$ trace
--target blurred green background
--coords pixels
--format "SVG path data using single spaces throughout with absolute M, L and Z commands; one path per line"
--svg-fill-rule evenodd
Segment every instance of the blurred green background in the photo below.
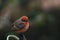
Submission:
M 30 25 L 30 27 L 28 31 L 23 34 L 26 36 L 27 40 L 60 40 L 60 30 L 59 32 L 60 28 L 60 1 L 56 0 L 51 1 L 53 0 L 0 0 L 0 26 L 1 28 L 0 29 L 4 31 L 9 29 L 6 28 L 11 26 L 9 25 L 11 24 L 16 20 L 22 16 L 25 15 L 29 17 Z M 7 23 L 6 24 L 6 22 L 7 22 Z M 2 27 L 3 27 L 3 28 L 2 29 Z

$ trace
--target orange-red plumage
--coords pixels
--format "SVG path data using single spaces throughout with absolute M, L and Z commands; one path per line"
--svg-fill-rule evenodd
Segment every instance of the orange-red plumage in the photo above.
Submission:
M 21 20 L 28 20 L 28 17 L 27 16 L 23 16 L 22 15 Z

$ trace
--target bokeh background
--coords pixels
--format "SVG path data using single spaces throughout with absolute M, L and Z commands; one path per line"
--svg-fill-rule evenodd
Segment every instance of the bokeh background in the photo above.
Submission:
M 10 27 L 13 22 L 22 16 L 26 15 L 27 16 L 29 17 L 30 25 L 30 27 L 28 31 L 23 34 L 26 36 L 27 40 L 60 40 L 60 0 L 0 0 L 0 32 L 6 31 L 9 30 Z

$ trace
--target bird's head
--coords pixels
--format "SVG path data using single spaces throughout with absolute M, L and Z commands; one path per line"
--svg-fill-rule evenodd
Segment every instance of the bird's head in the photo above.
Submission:
M 27 22 L 28 21 L 28 17 L 27 16 L 23 16 L 22 15 L 21 20 Z

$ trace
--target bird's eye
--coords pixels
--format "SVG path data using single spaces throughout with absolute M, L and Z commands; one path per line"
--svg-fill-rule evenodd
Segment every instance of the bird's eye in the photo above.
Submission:
M 27 22 L 29 20 L 23 20 L 21 21 Z

